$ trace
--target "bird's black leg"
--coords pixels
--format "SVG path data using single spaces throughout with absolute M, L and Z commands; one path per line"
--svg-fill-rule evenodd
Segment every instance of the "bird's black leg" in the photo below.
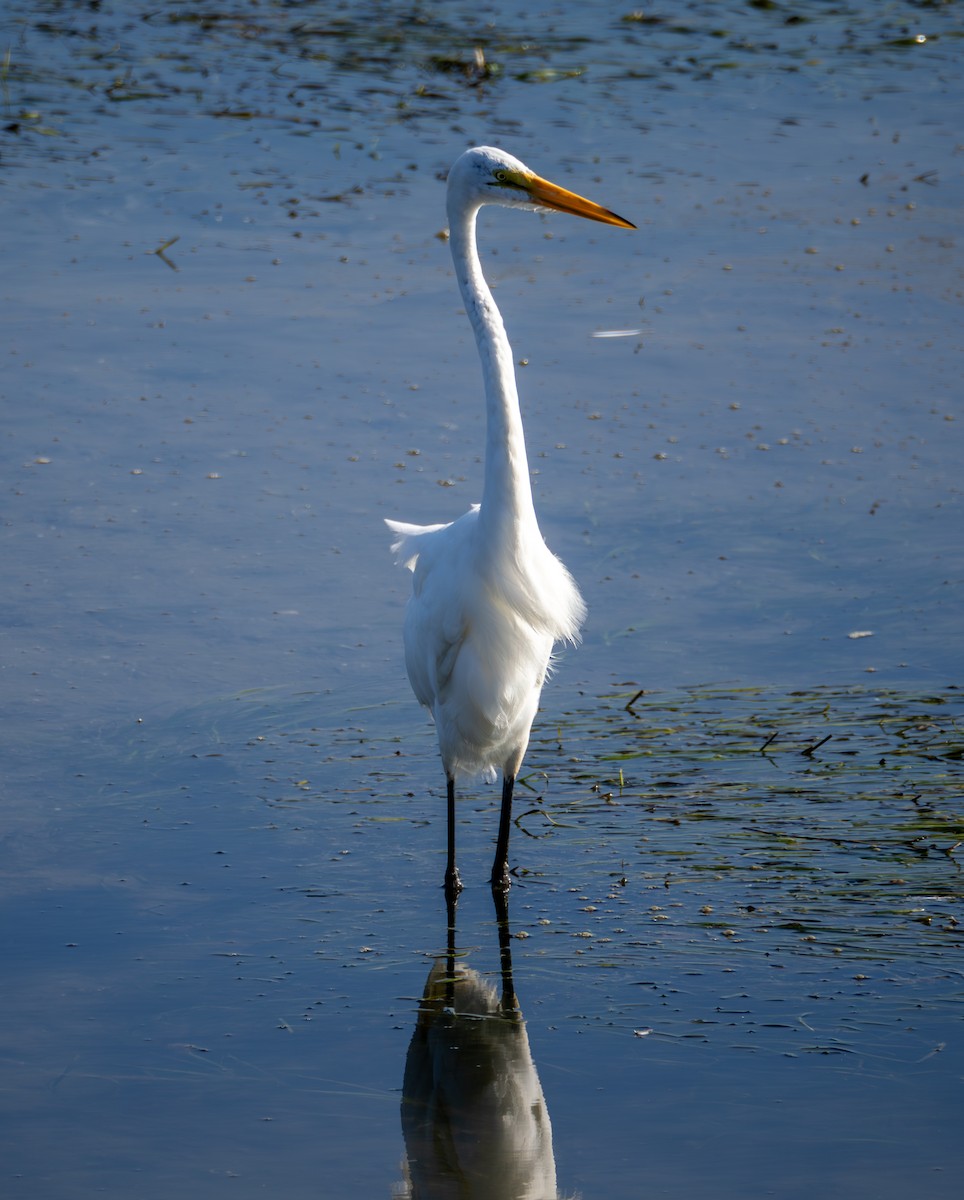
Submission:
M 494 890 L 498 889 L 504 891 L 509 889 L 511 882 L 508 867 L 508 849 L 512 803 L 515 775 L 503 775 L 502 802 L 499 829 L 490 884 Z
M 447 865 L 444 884 L 447 899 L 454 900 L 459 895 L 463 886 L 460 879 L 455 860 L 455 779 L 448 776 L 447 781 Z

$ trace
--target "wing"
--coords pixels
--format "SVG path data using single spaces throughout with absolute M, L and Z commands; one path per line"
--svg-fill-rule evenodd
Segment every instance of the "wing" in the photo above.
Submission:
M 406 667 L 413 690 L 419 702 L 434 712 L 437 700 L 444 694 L 466 635 L 468 624 L 462 593 L 471 571 L 467 569 L 466 552 L 477 518 L 479 505 L 474 505 L 464 516 L 449 524 L 422 526 L 391 520 L 385 522 L 396 537 L 392 549 L 397 564 L 413 571 L 413 591 L 407 607 L 404 631 Z
M 517 762 L 524 751 L 555 639 L 575 640 L 584 608 L 569 574 L 547 548 L 536 528 L 529 546 L 501 546 L 495 552 L 477 506 L 449 525 L 425 527 L 389 522 L 397 537 L 393 547 L 399 564 L 413 570 L 413 588 L 406 612 L 404 636 L 406 669 L 416 698 L 434 714 L 445 769 L 472 771 Z
M 459 522 L 422 526 L 385 518 L 385 524 L 396 537 L 390 548 L 395 558 L 396 565 L 414 571 L 422 546 L 426 544 L 420 540 L 448 529 Z M 469 513 L 477 513 L 480 506 L 476 504 L 470 508 Z

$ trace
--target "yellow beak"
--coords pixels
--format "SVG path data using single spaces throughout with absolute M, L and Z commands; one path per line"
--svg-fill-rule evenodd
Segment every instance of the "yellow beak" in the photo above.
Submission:
M 634 224 L 597 204 L 536 175 L 531 175 L 525 180 L 525 185 L 534 203 L 546 208 L 579 216 L 604 223 L 630 229 L 637 228 Z

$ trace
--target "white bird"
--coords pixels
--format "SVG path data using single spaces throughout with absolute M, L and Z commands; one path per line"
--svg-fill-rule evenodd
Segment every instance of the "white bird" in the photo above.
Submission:
M 486 406 L 486 445 L 482 501 L 449 525 L 417 526 L 388 519 L 397 563 L 413 570 L 413 592 L 407 607 L 404 634 L 406 668 L 415 696 L 433 714 L 447 785 L 448 856 L 444 887 L 453 896 L 462 889 L 455 861 L 455 782 L 460 775 L 501 770 L 503 779 L 501 814 L 491 881 L 493 888 L 509 888 L 508 845 L 514 783 L 523 759 L 555 642 L 576 642 L 587 610 L 571 575 L 544 543 L 534 509 L 512 353 L 500 313 L 484 278 L 475 239 L 478 211 L 488 203 L 536 212 L 551 209 L 626 228 L 636 226 L 606 209 L 537 176 L 519 160 L 494 147 L 478 147 L 462 153 L 449 172 L 447 194 L 451 249 L 457 279 L 481 360 Z

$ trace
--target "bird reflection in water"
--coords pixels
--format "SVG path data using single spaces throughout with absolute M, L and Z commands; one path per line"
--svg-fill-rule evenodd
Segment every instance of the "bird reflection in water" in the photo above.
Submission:
M 472 969 L 455 960 L 455 898 L 449 898 L 447 955 L 434 963 L 427 980 L 405 1066 L 401 1118 L 406 1150 L 405 1180 L 395 1192 L 396 1200 L 558 1200 L 550 1121 L 513 982 L 507 900 L 502 890 L 493 889 L 500 943 L 501 994 Z

